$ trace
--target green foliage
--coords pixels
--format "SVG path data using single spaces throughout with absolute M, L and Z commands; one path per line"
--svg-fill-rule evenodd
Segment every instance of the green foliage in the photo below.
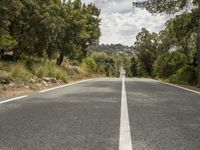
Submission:
M 137 64 L 137 75 L 141 76 L 145 76 L 157 77 L 167 79 L 169 78 L 170 82 L 193 84 L 197 84 L 197 71 L 196 67 L 197 63 L 196 39 L 198 22 L 197 24 L 197 18 L 200 18 L 196 8 L 189 12 L 185 12 L 180 15 L 178 15 L 174 18 L 169 20 L 166 24 L 166 28 L 159 33 L 159 35 L 150 32 L 144 29 L 137 35 L 137 39 L 135 43 L 136 56 Z
M 106 61 L 105 70 L 107 76 L 117 76 L 117 68 L 115 59 L 112 57 L 108 57 Z
M 17 42 L 10 33 L 10 26 L 12 21 L 17 17 L 18 17 L 22 8 L 22 4 L 21 4 L 20 0 L 1 0 L 0 3 L 0 19 L 0 48 L 13 48 L 17 43 Z
M 173 39 L 171 40 L 167 40 L 167 42 L 164 42 L 166 47 L 167 44 L 169 48 L 172 48 L 172 43 L 174 47 L 179 47 L 179 50 L 183 52 L 187 57 L 188 63 L 194 66 L 198 65 L 197 66 L 198 74 L 198 84 L 197 84 L 200 88 L 200 15 L 199 17 L 200 11 L 200 0 L 192 0 L 193 4 L 197 6 L 198 7 L 193 7 L 192 11 L 188 13 L 184 13 L 180 15 L 178 15 L 175 19 L 171 19 L 168 23 L 167 26 L 165 33 L 171 33 L 167 35 L 171 35 L 172 38 L 168 37 L 167 39 Z M 170 14 L 175 13 L 181 10 L 183 10 L 192 2 L 189 0 L 175 0 L 177 1 L 169 0 L 163 0 L 165 1 L 157 0 L 141 1 L 137 0 L 139 1 L 133 2 L 133 5 L 137 7 L 144 8 L 150 12 L 151 13 L 166 13 Z M 196 59 L 198 60 L 195 60 L 195 54 L 197 54 Z
M 187 60 L 187 59 L 186 55 L 181 53 L 182 52 L 176 51 L 168 53 L 167 53 L 158 57 L 154 64 L 154 75 L 160 78 L 166 78 L 170 76 L 175 73 L 176 73 L 176 71 L 184 66 L 188 63 Z
M 93 4 L 82 4 L 80 0 L 70 1 L 62 4 L 60 0 L 49 0 L 45 1 L 39 0 L 0 0 L 0 48 L 8 49 L 17 49 L 18 55 L 24 55 L 41 57 L 45 58 L 47 54 L 50 61 L 53 55 L 59 53 L 71 59 L 76 60 L 80 62 L 84 57 L 85 59 L 87 53 L 86 49 L 88 45 L 93 43 L 99 38 L 100 34 L 100 18 L 99 20 L 100 10 Z
M 60 67 L 56 66 L 54 62 L 47 61 L 43 61 L 35 60 L 31 58 L 25 58 L 25 60 L 17 63 L 2 63 L 0 62 L 0 77 L 2 80 L 7 78 L 8 76 L 8 79 L 27 79 L 27 80 L 34 76 L 39 77 L 37 78 L 50 77 L 54 77 L 63 81 L 67 83 L 69 79 L 68 70 L 67 71 L 64 67 Z M 2 69 L 3 72 L 1 72 Z
M 100 11 L 95 5 L 91 4 L 88 5 L 82 4 L 80 0 L 76 0 L 73 2 L 68 1 L 67 3 L 63 5 L 62 16 L 62 17 L 64 21 L 64 25 L 61 29 L 61 31 L 59 35 L 60 39 L 58 41 L 58 45 L 59 51 L 70 59 L 75 60 L 81 62 L 82 59 L 86 57 L 87 53 L 87 46 L 95 42 L 100 36 L 100 30 L 99 26 L 100 22 L 99 15 L 100 15 Z
M 127 57 L 114 55 L 110 56 L 107 53 L 103 52 L 95 52 L 93 53 L 92 53 L 90 57 L 94 60 L 97 65 L 97 67 L 96 71 L 101 73 L 105 73 L 108 76 L 112 76 L 119 77 L 119 71 L 121 67 L 123 64 L 124 62 L 124 68 L 126 65 L 129 66 L 129 63 L 128 65 L 126 64 L 125 66 L 126 59 L 129 59 L 128 55 Z
M 197 71 L 194 66 L 184 66 L 184 67 L 178 70 L 175 75 L 170 76 L 169 81 L 173 83 L 187 84 L 196 85 L 197 83 Z
M 95 72 L 97 68 L 97 64 L 95 63 L 94 59 L 90 58 L 92 57 L 88 57 L 83 60 L 83 65 L 88 71 Z
M 163 13 L 163 12 L 171 14 L 172 13 L 174 13 L 181 10 L 182 9 L 184 9 L 190 1 L 191 0 L 175 0 L 177 1 L 171 0 L 167 0 L 163 1 L 159 0 L 151 0 L 141 1 L 137 0 L 139 1 L 133 2 L 133 4 L 134 6 L 147 9 L 149 12 L 154 13 Z M 195 0 L 192 2 L 196 2 L 199 0 Z
M 140 65 L 140 69 L 143 69 L 144 71 L 141 70 L 140 72 L 145 72 L 146 75 L 146 72 L 148 76 L 151 76 L 153 72 L 153 67 L 154 61 L 155 61 L 157 56 L 158 36 L 156 33 L 151 33 L 147 30 L 144 27 L 141 32 L 138 34 L 136 38 L 137 40 L 134 45 L 135 45 L 136 57 L 137 55 L 138 62 Z
M 17 63 L 17 65 L 16 63 L 14 67 L 13 65 L 11 76 L 12 75 L 13 78 L 28 78 L 32 75 L 31 74 L 27 69 L 22 63 Z
M 61 80 L 65 82 L 67 82 L 69 77 L 66 71 L 65 71 L 60 67 L 56 66 L 54 62 L 49 62 L 45 61 L 41 63 L 32 63 L 34 64 L 30 66 L 32 66 L 31 69 L 32 74 L 35 75 L 40 78 L 47 76 L 48 77 L 56 77 L 56 78 Z
M 109 57 L 106 53 L 102 52 L 95 52 L 93 53 L 92 53 L 90 57 L 94 60 L 97 65 L 97 71 L 101 72 L 105 72 L 105 68 L 108 57 Z
M 0 37 L 0 48 L 12 48 L 17 45 L 17 41 L 13 39 L 10 35 L 4 35 Z

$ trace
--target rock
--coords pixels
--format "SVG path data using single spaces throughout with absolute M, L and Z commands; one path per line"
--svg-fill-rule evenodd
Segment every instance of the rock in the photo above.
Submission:
M 35 80 L 38 80 L 38 77 L 36 76 L 31 77 Z
M 31 87 L 27 85 L 27 86 L 24 87 L 27 89 L 29 89 Z
M 62 80 L 58 80 L 58 83 L 61 84 L 64 82 Z
M 46 87 L 48 87 L 48 85 L 46 81 L 43 81 L 42 84 Z
M 16 84 L 14 82 L 10 82 L 12 83 L 9 83 L 10 88 L 11 87 L 15 87 Z
M 43 80 L 47 82 L 50 82 L 51 80 L 52 79 L 48 77 L 44 77 Z
M 9 89 L 6 85 L 5 85 L 1 88 L 5 91 Z
M 36 83 L 36 80 L 32 78 L 30 80 L 31 83 Z
M 57 83 L 58 81 L 55 77 L 51 78 L 47 77 L 44 77 L 43 80 L 44 81 L 53 83 Z
M 17 88 L 21 88 L 26 86 L 25 85 L 24 83 L 19 83 L 18 85 L 17 83 Z
M 13 81 L 11 80 L 7 78 L 8 79 L 5 79 L 1 80 L 1 83 L 4 84 L 9 84 Z
M 58 81 L 55 77 L 53 78 L 51 78 L 51 83 L 57 83 Z
M 42 85 L 38 83 L 39 84 L 32 84 L 30 87 L 30 89 L 35 90 L 40 90 L 42 87 Z

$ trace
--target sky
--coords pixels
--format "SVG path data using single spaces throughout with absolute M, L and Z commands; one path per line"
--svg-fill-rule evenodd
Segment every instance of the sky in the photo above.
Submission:
M 100 44 L 121 44 L 130 46 L 133 45 L 136 39 L 137 34 L 141 31 L 142 27 L 144 27 L 149 30 L 149 31 L 158 33 L 160 30 L 164 29 L 165 25 L 165 23 L 168 17 L 167 16 L 156 14 L 158 15 L 153 15 L 144 10 L 136 8 L 133 8 L 132 4 L 132 0 L 82 0 L 83 3 L 95 3 L 97 7 L 101 9 L 101 31 L 102 35 L 100 39 Z

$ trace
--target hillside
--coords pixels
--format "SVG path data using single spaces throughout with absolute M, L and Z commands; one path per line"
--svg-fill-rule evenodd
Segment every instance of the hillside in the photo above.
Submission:
M 135 55 L 135 51 L 133 46 L 125 46 L 121 44 L 115 44 L 107 45 L 101 44 L 103 45 L 94 45 L 89 47 L 88 49 L 88 53 L 90 54 L 96 51 L 97 52 L 104 52 L 108 54 L 109 55 L 121 55 L 125 56 L 130 55 Z

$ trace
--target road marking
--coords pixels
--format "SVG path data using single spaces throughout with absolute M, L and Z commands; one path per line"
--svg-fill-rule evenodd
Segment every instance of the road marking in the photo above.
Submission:
M 120 133 L 119 146 L 119 150 L 132 150 L 132 142 L 131 138 L 130 127 L 128 111 L 127 101 L 125 85 L 125 80 L 126 79 L 122 78 L 122 88 L 121 105 L 121 110 L 120 127 Z
M 38 92 L 41 93 L 48 92 L 49 91 L 61 88 L 74 85 L 77 84 L 89 81 L 93 80 L 96 78 L 92 79 L 84 80 L 81 81 L 68 84 L 56 87 L 44 90 Z
M 200 92 L 196 91 L 186 88 L 173 84 L 164 82 L 162 81 L 156 80 L 154 80 L 163 84 L 169 85 L 175 87 L 185 90 L 198 94 L 200 94 Z
M 28 95 L 24 95 L 24 96 L 17 97 L 6 100 L 2 101 L 0 101 L 0 104 L 2 104 L 6 103 L 20 99 L 27 97 L 28 97 Z

